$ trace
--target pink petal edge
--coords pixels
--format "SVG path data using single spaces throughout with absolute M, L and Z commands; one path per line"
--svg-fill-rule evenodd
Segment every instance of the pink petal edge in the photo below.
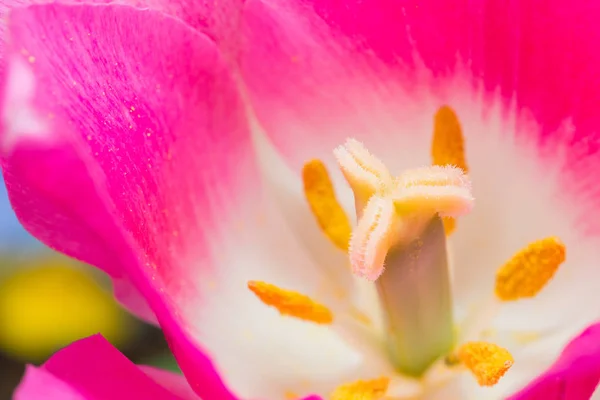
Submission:
M 550 154 L 549 162 L 556 162 L 555 153 L 565 154 L 563 185 L 581 197 L 589 212 L 595 212 L 599 204 L 600 192 L 590 172 L 600 168 L 598 128 L 600 124 L 600 53 L 596 50 L 600 37 L 597 21 L 600 17 L 600 8 L 595 0 L 568 2 L 561 0 L 488 1 L 404 0 L 247 0 L 244 6 L 242 29 L 244 39 L 240 59 L 240 68 L 258 118 L 267 134 L 290 165 L 299 171 L 304 162 L 315 157 L 326 158 L 331 150 L 348 136 L 359 138 L 381 149 L 407 146 L 408 139 L 394 141 L 393 134 L 420 137 L 431 133 L 400 132 L 417 114 L 430 121 L 438 106 L 459 101 L 483 101 L 485 109 L 495 105 L 494 99 L 501 98 L 503 113 L 508 114 L 515 106 L 518 116 L 517 126 L 507 126 L 505 131 L 528 139 Z M 582 218 L 583 229 L 595 234 L 600 232 L 598 218 Z M 429 144 L 416 141 L 414 147 L 426 156 Z M 539 124 L 540 129 L 531 129 L 530 119 Z M 488 121 L 484 111 L 479 118 Z
M 557 360 L 548 370 L 533 381 L 526 387 L 506 400 L 589 400 L 600 381 L 600 322 L 587 328 L 567 345 Z
M 179 397 L 181 400 L 198 400 L 198 397 L 183 375 L 150 366 L 140 365 L 139 368 L 141 370 L 160 385 Z
M 72 387 L 67 383 L 63 381 L 44 369 L 29 365 L 26 366 L 25 373 L 19 385 L 16 389 L 13 395 L 13 400 L 87 400 L 87 398 Z
M 178 396 L 159 384 L 142 370 L 130 361 L 100 335 L 95 335 L 90 337 L 77 341 L 54 354 L 44 365 L 38 368 L 29 366 L 23 381 L 15 393 L 15 400 L 57 399 L 64 400 L 72 399 L 99 400 L 103 399 L 124 400 L 130 400 L 136 398 L 163 400 L 177 400 L 190 399 Z

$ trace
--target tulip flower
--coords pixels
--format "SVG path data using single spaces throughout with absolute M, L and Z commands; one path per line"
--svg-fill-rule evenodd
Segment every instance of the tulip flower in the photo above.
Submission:
M 417 1 L 249 0 L 241 3 L 47 4 L 13 7 L 7 20 L 0 147 L 3 171 L 13 207 L 23 226 L 50 247 L 102 269 L 113 279 L 116 297 L 135 314 L 160 325 L 192 391 L 202 399 L 267 398 L 392 399 L 441 398 L 587 399 L 593 394 L 599 375 L 597 291 L 598 229 L 594 172 L 600 165 L 596 131 L 600 60 L 596 50 L 598 6 L 589 1 Z M 76 390 L 83 398 L 116 397 L 126 389 L 117 385 L 85 389 L 95 382 L 70 382 L 70 376 L 45 366 L 26 375 L 21 394 L 44 379 Z M 62 358 L 61 368 L 85 369 L 85 363 L 109 363 L 109 350 L 81 359 Z M 149 373 L 129 363 L 133 392 L 146 393 Z M 112 380 L 109 369 L 92 373 L 96 380 Z M 151 380 L 167 391 L 170 383 L 152 375 Z

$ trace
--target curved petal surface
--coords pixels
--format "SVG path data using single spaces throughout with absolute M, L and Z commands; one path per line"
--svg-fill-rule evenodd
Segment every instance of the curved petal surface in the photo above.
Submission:
M 239 64 L 256 116 L 265 133 L 293 170 L 298 171 L 308 159 L 321 158 L 334 167 L 331 150 L 350 136 L 362 141 L 396 173 L 406 168 L 430 164 L 434 113 L 446 103 L 455 109 L 461 123 L 476 203 L 473 213 L 459 221 L 458 229 L 451 239 L 458 315 L 493 293 L 494 272 L 516 252 L 531 242 L 554 234 L 567 244 L 567 261 L 550 284 L 534 300 L 505 306 L 494 329 L 541 337 L 560 331 L 562 337 L 571 337 L 582 327 L 597 319 L 599 311 L 586 303 L 598 293 L 598 246 L 600 193 L 593 177 L 600 164 L 597 105 L 600 99 L 600 57 L 595 50 L 600 34 L 596 24 L 600 8 L 593 0 L 570 4 L 557 0 L 495 1 L 429 1 L 250 0 L 245 3 L 243 22 L 244 43 Z M 532 356 L 523 345 L 521 380 L 530 379 L 554 361 L 561 347 L 555 344 Z M 498 386 L 505 394 L 516 388 Z
M 12 12 L 9 26 L 12 38 L 3 106 L 2 165 L 14 210 L 27 229 L 51 247 L 105 270 L 113 279 L 117 295 L 131 309 L 145 318 L 156 316 L 191 387 L 203 398 L 231 399 L 230 387 L 243 396 L 257 397 L 289 390 L 302 393 L 315 388 L 302 383 L 314 377 L 321 389 L 332 384 L 333 369 L 344 372 L 354 369 L 358 357 L 338 340 L 334 332 L 300 321 L 284 318 L 258 301 L 246 287 L 249 280 L 265 280 L 337 304 L 339 294 L 322 289 L 330 287 L 322 270 L 298 246 L 284 214 L 262 192 L 243 108 L 224 60 L 211 40 L 166 14 L 120 5 L 52 5 L 35 5 Z
M 378 0 L 374 2 L 329 0 L 253 0 L 246 3 L 243 24 L 247 46 L 243 48 L 241 66 L 259 117 L 277 146 L 296 164 L 313 155 L 305 153 L 308 149 L 330 148 L 348 136 L 369 137 L 372 143 L 389 134 L 390 122 L 405 120 L 416 107 L 406 102 L 407 97 L 414 103 L 426 101 L 429 91 L 438 96 L 439 101 L 452 100 L 456 87 L 448 87 L 447 82 L 457 76 L 468 78 L 461 90 L 468 91 L 483 88 L 488 93 L 501 92 L 506 107 L 514 102 L 519 110 L 526 109 L 541 126 L 541 130 L 526 131 L 540 140 L 560 139 L 550 136 L 569 119 L 579 131 L 573 141 L 581 145 L 574 150 L 596 149 L 592 136 L 598 92 L 596 79 L 600 58 L 593 50 L 599 35 L 595 24 L 600 8 L 593 0 L 568 4 L 558 0 L 531 0 L 508 3 L 500 0 L 447 2 L 439 0 Z M 300 124 L 289 128 L 290 121 Z M 283 123 L 290 129 L 281 129 Z M 582 147 L 586 137 L 587 148 Z
M 245 184 L 252 185 L 252 166 L 244 115 L 236 89 L 213 42 L 177 20 L 157 12 L 116 5 L 51 5 L 32 6 L 12 11 L 9 28 L 11 39 L 3 99 L 2 166 L 13 208 L 26 228 L 49 246 L 102 269 L 120 283 L 129 282 L 136 291 L 124 290 L 129 306 L 148 312 L 137 292 L 145 298 L 161 325 L 181 366 L 196 391 L 206 397 L 231 398 L 208 359 L 193 340 L 185 313 L 196 309 L 202 275 L 211 271 L 209 244 L 219 238 L 218 226 L 228 218 L 227 210 L 245 199 L 237 194 Z
M 150 398 L 160 400 L 181 400 L 186 399 L 177 395 L 160 385 L 148 376 L 138 367 L 130 361 L 100 335 L 95 335 L 78 341 L 59 351 L 42 366 L 38 368 L 29 365 L 22 383 L 16 391 L 14 398 L 18 400 L 54 399 L 75 400 L 92 400 L 109 399 L 122 400 L 136 398 Z
M 568 399 L 579 400 L 590 399 L 600 381 L 600 324 L 596 324 L 589 327 L 567 345 L 556 362 L 545 372 L 519 392 L 508 399 L 510 400 L 564 400 Z
M 34 400 L 38 399 L 61 400 L 86 400 L 85 396 L 65 382 L 59 379 L 49 372 L 42 368 L 37 368 L 33 366 L 27 366 L 24 375 L 20 384 L 13 395 L 14 400 Z
M 138 366 L 141 370 L 163 387 L 167 389 L 172 393 L 177 395 L 181 400 L 198 400 L 197 396 L 183 375 L 149 366 Z
M 192 27 L 221 40 L 225 42 L 227 34 L 234 30 L 238 20 L 236 16 L 240 14 L 241 3 L 237 0 L 197 2 L 186 0 L 119 0 L 115 1 L 109 0 L 75 0 L 74 3 L 97 4 L 105 4 L 112 3 L 129 5 L 141 9 L 147 8 L 171 15 L 184 21 Z M 5 51 L 7 34 L 6 19 L 11 9 L 34 4 L 45 4 L 51 2 L 46 0 L 5 0 L 0 3 L 0 47 L 0 71 L 4 70 L 4 64 L 3 56 Z

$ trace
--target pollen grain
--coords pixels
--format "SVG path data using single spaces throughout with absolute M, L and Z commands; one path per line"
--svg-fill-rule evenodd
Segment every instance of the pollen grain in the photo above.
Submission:
M 513 301 L 525 298 L 530 298 L 536 296 L 546 285 L 554 275 L 560 266 L 565 261 L 566 255 L 566 249 L 563 243 L 556 237 L 549 237 L 544 239 L 533 242 L 513 256 L 507 263 L 498 270 L 496 275 L 495 292 L 497 297 L 503 301 Z
M 480 386 L 494 386 L 514 364 L 514 360 L 511 354 L 505 349 L 492 343 L 484 342 L 468 342 L 460 347 L 457 354 L 458 359 L 464 366 L 470 370 L 475 377 Z
M 337 200 L 331 180 L 324 164 L 319 160 L 315 159 L 308 162 L 304 165 L 302 172 L 305 196 L 314 215 L 321 229 L 328 238 L 340 249 L 347 252 L 352 229 L 349 219 L 344 210 Z
M 388 377 L 381 377 L 381 378 L 369 380 L 360 380 L 350 383 L 341 385 L 337 387 L 330 397 L 330 400 L 378 400 L 384 397 L 387 391 L 390 381 Z
M 331 324 L 333 321 L 333 315 L 330 309 L 307 296 L 294 291 L 282 289 L 272 284 L 259 281 L 249 281 L 247 285 L 250 290 L 265 304 L 275 308 L 283 315 L 289 316 L 319 324 Z

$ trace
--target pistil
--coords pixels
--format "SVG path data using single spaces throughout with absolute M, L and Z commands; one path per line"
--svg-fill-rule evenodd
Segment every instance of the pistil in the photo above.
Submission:
M 450 281 L 446 250 L 446 235 L 440 217 L 434 217 L 422 233 L 409 243 L 399 245 L 389 251 L 386 260 L 387 267 L 385 273 L 375 282 L 386 319 L 387 345 L 391 359 L 398 370 L 409 376 L 419 377 L 440 357 L 451 351 L 455 342 Z
M 440 217 L 456 217 L 469 212 L 473 204 L 469 179 L 460 168 L 449 166 L 435 166 L 408 170 L 396 177 L 392 176 L 383 163 L 370 153 L 358 141 L 350 140 L 344 145 L 337 148 L 334 153 L 347 181 L 354 192 L 358 224 L 351 237 L 349 252 L 351 267 L 356 275 L 376 282 L 387 329 L 386 339 L 391 361 L 401 373 L 415 377 L 421 376 L 435 361 L 449 352 L 454 344 L 454 328 L 449 274 L 446 250 L 446 237 Z

